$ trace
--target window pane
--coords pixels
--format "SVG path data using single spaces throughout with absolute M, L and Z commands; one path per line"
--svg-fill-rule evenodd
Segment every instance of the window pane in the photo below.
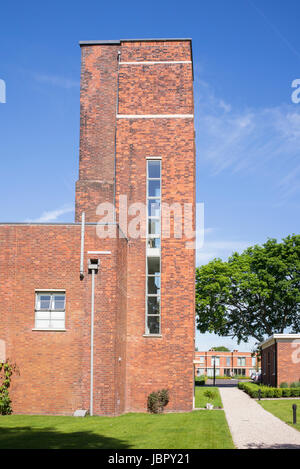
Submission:
M 160 181 L 158 180 L 149 180 L 148 183 L 148 195 L 151 197 L 160 197 Z
M 65 307 L 65 295 L 55 295 L 53 300 L 53 309 L 56 310 L 63 310 Z
M 36 314 L 36 319 L 39 320 L 43 320 L 48 319 L 49 321 L 50 317 L 50 312 L 48 311 L 37 311 Z
M 40 295 L 39 298 L 39 309 L 50 309 L 50 304 L 51 296 L 49 295 Z
M 160 161 L 148 161 L 148 177 L 151 178 L 160 178 Z
M 156 199 L 151 199 L 149 200 L 148 201 L 148 216 L 153 217 L 160 217 L 160 200 Z
M 161 245 L 160 238 L 149 238 L 148 241 L 148 247 L 154 249 L 152 248 L 160 249 Z
M 64 321 L 65 320 L 51 320 L 51 328 L 60 329 L 64 329 L 65 326 Z
M 160 312 L 160 298 L 158 297 L 148 297 L 147 301 L 148 305 L 148 313 L 149 315 L 154 314 L 159 314 Z
M 60 320 L 64 320 L 65 316 L 65 312 L 63 311 L 55 311 L 51 312 L 51 321 L 54 320 L 58 319 Z
M 148 334 L 159 334 L 160 330 L 159 323 L 160 325 L 160 317 L 158 316 L 147 317 L 147 322 Z
M 148 293 L 151 294 L 159 294 L 160 292 L 160 277 L 148 277 Z
M 160 234 L 160 220 L 153 219 L 149 219 L 148 222 L 148 234 Z
M 158 257 L 148 257 L 147 261 L 148 263 L 148 274 L 152 275 L 156 274 L 160 274 L 160 258 Z
M 49 328 L 50 324 L 49 320 L 40 320 L 36 319 L 35 326 L 36 328 L 47 329 Z

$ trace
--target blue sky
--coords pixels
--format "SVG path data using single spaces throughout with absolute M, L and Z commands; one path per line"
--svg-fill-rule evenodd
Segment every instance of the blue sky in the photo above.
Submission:
M 155 0 L 150 2 L 58 1 L 17 1 L 1 5 L 0 52 L 0 79 L 5 80 L 7 89 L 7 103 L 0 105 L 1 206 L 0 217 L 1 221 L 73 221 L 74 186 L 78 171 L 80 51 L 78 40 L 162 37 L 192 37 L 195 74 L 195 112 L 197 139 L 197 201 L 205 203 L 205 244 L 198 256 L 198 263 L 204 263 L 215 257 L 227 258 L 233 250 L 242 250 L 249 245 L 263 242 L 269 237 L 281 238 L 292 233 L 299 233 L 300 181 L 300 104 L 291 103 L 292 81 L 300 76 L 300 52 L 299 39 L 300 3 L 296 0 L 233 0 L 197 1 Z M 202 348 L 223 344 L 233 348 L 236 344 L 228 339 L 197 335 L 197 345 Z M 248 350 L 252 343 L 240 347 Z

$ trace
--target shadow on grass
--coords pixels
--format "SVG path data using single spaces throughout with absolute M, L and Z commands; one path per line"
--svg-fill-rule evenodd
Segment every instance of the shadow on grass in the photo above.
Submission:
M 29 427 L 0 428 L 0 449 L 74 449 L 78 448 L 83 449 L 130 449 L 131 445 L 125 441 L 104 436 L 90 431 L 74 432 L 68 433 L 60 432 L 52 428 L 38 428 L 27 426 Z

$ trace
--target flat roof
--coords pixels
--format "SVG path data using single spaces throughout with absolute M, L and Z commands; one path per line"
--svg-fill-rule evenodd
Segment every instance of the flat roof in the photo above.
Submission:
M 275 342 L 275 340 L 282 340 L 289 341 L 296 340 L 300 340 L 300 334 L 289 334 L 279 333 L 275 333 L 259 344 L 260 347 L 265 347 L 268 345 L 273 345 L 271 344 Z
M 122 43 L 123 42 L 157 42 L 178 41 L 188 41 L 192 42 L 192 38 L 142 38 L 140 39 L 131 39 L 109 40 L 91 40 L 79 41 L 79 46 L 86 45 L 117 45 Z

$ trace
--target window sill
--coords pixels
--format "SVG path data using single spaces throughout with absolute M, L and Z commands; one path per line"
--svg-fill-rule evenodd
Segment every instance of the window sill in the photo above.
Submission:
M 55 332 L 64 332 L 68 331 L 66 329 L 62 329 L 48 328 L 49 329 L 43 328 L 33 328 L 32 331 L 38 331 Z
M 160 334 L 143 334 L 143 337 L 152 338 L 160 338 L 163 336 Z

